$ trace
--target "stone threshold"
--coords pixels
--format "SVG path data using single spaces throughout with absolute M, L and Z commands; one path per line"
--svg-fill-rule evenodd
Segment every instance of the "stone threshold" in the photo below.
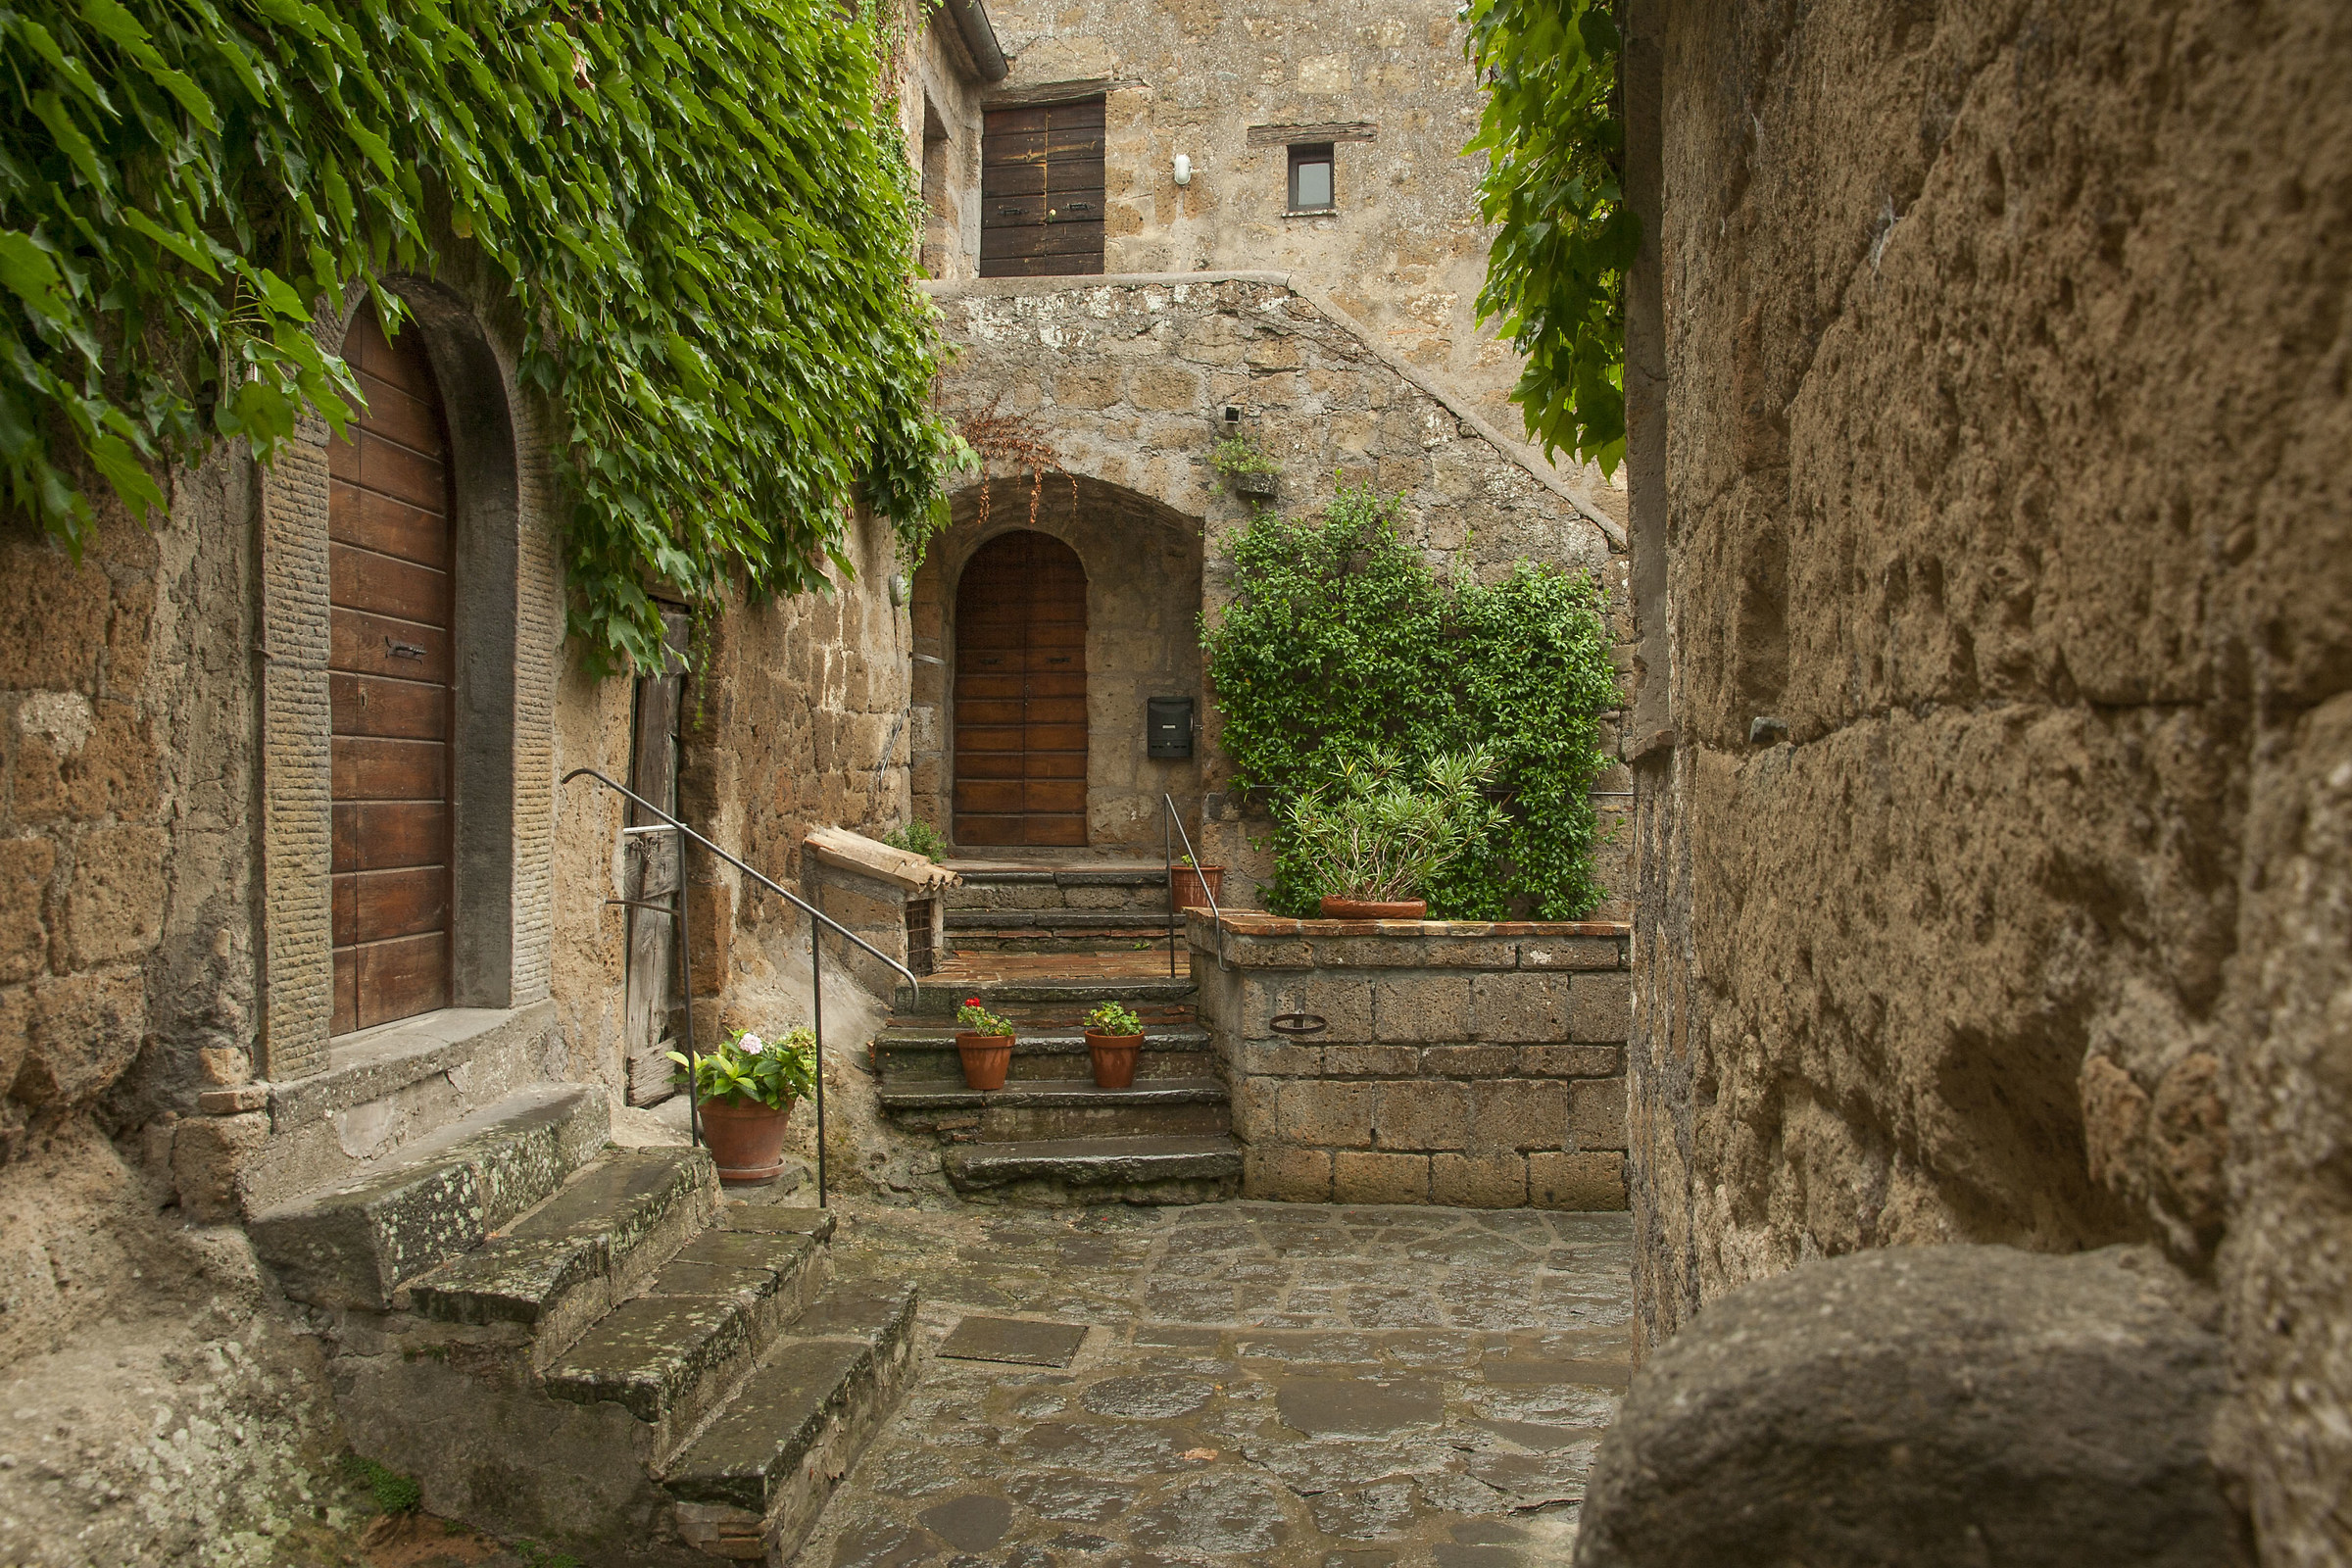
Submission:
M 555 1003 L 550 998 L 515 1008 L 446 1008 L 335 1039 L 330 1043 L 326 1070 L 307 1078 L 273 1081 L 267 1086 L 272 1130 L 283 1134 L 354 1107 L 382 1100 L 435 1075 L 449 1075 L 463 1094 L 466 1071 L 483 1056 L 506 1053 L 543 1035 L 555 1025 Z

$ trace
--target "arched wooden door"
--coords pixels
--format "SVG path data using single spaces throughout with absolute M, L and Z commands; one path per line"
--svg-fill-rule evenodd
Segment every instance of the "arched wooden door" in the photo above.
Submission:
M 1086 575 L 1080 560 L 1068 546 L 1041 532 L 1016 530 L 983 544 L 965 566 L 956 590 L 954 842 L 972 846 L 1081 846 L 1087 842 Z
M 343 1033 L 450 1005 L 452 996 L 449 746 L 453 706 L 453 510 L 446 422 L 438 389 L 416 327 L 388 342 L 371 305 L 361 307 L 343 350 L 368 403 L 346 440 L 331 442 L 329 509 L 333 1033 Z

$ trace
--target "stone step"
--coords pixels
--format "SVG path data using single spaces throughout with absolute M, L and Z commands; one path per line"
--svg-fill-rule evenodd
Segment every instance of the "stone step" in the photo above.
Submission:
M 1154 931 L 1092 928 L 1047 930 L 1010 926 L 977 930 L 959 930 L 951 935 L 950 952 L 983 958 L 998 954 L 1108 955 L 1155 950 L 1164 955 L 1168 950 L 1169 937 L 1163 924 Z
M 724 1403 L 766 1348 L 804 1309 L 820 1284 L 832 1219 L 818 1211 L 730 1203 L 721 1209 L 722 1228 L 706 1231 L 687 1244 L 647 1282 L 644 1292 L 604 1314 L 542 1372 L 542 1387 L 554 1398 L 581 1405 L 615 1404 L 651 1430 L 651 1449 L 657 1460 L 680 1449 L 706 1417 Z
M 694 1239 L 715 1212 L 720 1199 L 715 1167 L 707 1152 L 697 1147 L 607 1151 L 552 1198 L 488 1238 L 482 1246 L 411 1282 L 406 1292 L 411 1309 L 433 1321 L 473 1325 L 515 1323 L 531 1331 L 543 1357 L 560 1351 L 615 1302 L 630 1296 Z
M 886 1086 L 879 1097 L 882 1107 L 898 1124 L 974 1137 L 986 1142 L 1020 1142 L 1143 1135 L 1214 1137 L 1231 1131 L 1227 1089 L 1220 1079 L 1200 1076 L 1139 1078 L 1127 1089 L 1101 1089 L 1089 1079 L 1011 1079 L 1003 1090 L 984 1092 L 965 1089 L 958 1078 Z
M 714 1555 L 779 1563 L 791 1561 L 835 1486 L 879 1431 L 912 1380 L 916 1294 L 912 1282 L 838 1282 L 813 1302 L 718 1412 L 663 1471 L 663 1485 L 680 1501 L 675 1512 L 680 1533 L 693 1544 Z
M 607 1143 L 610 1110 L 601 1087 L 539 1085 L 524 1089 L 407 1146 L 329 1187 L 292 1199 L 256 1216 L 247 1226 L 257 1253 L 274 1271 L 287 1296 L 318 1306 L 378 1308 L 389 1304 L 399 1285 L 479 1246 L 490 1233 L 549 1196 Z
M 1067 930 L 1134 931 L 1167 936 L 1170 927 L 1167 911 L 1131 910 L 951 908 L 944 917 L 947 929 L 960 938 L 964 933 L 1023 929 L 1045 932 Z
M 877 1075 L 886 1086 L 925 1089 L 963 1083 L 954 1028 L 894 1023 L 871 1043 L 871 1059 Z M 1073 1080 L 1092 1073 L 1083 1031 L 1050 1028 L 1039 1032 L 1016 1032 L 1007 1083 Z M 1215 1074 L 1215 1062 L 1208 1034 L 1188 1022 L 1172 1027 L 1147 1027 L 1138 1060 L 1138 1079 L 1201 1078 Z
M 952 1186 L 967 1197 L 984 1200 L 1011 1200 L 1053 1205 L 1114 1202 L 1176 1204 L 1223 1200 L 1238 1192 L 1242 1171 L 1241 1148 L 1229 1137 L 1160 1137 L 1139 1136 L 976 1144 L 951 1147 L 942 1151 L 942 1164 Z
M 1088 1010 L 1103 1002 L 1117 1002 L 1143 1014 L 1148 1027 L 1173 1020 L 1179 1008 L 1183 1019 L 1189 1022 L 1198 988 L 1189 977 L 1175 979 L 1101 978 L 1076 975 L 1065 977 L 1026 978 L 1014 981 L 933 980 L 922 986 L 919 998 L 902 984 L 893 997 L 893 1018 L 908 1021 L 940 1017 L 951 1019 L 967 999 L 977 997 L 988 1007 L 1018 1023 L 1079 1022 Z

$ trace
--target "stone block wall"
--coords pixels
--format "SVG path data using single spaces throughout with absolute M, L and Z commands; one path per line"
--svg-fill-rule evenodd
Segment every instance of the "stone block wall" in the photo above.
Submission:
M 1600 1210 L 1626 1207 L 1624 1049 L 1630 1026 L 1629 928 L 1613 922 L 1512 923 L 1298 920 L 1238 912 L 1213 925 L 1204 911 L 1187 915 L 1200 1014 L 1233 1094 L 1233 1128 L 1245 1151 L 1245 1196 L 1295 1201 L 1391 1202 Z M 1278 1015 L 1320 1015 L 1325 1028 L 1289 1038 L 1270 1027 Z
M 1708 1303 L 1759 1275 L 1865 1248 L 1971 1241 L 2058 1252 L 2151 1239 L 2218 1296 L 2238 1401 L 2224 1431 L 2269 1563 L 2351 1560 L 2352 1083 L 2345 1002 L 2352 997 L 2352 12 L 2336 1 L 1740 6 L 1647 0 L 1627 7 L 1630 187 L 1655 244 L 1637 269 L 1627 304 L 1634 563 L 1646 672 L 1630 743 L 1640 797 L 1639 1020 L 1632 1051 L 1640 1324 L 1651 1343 L 1707 1319 Z

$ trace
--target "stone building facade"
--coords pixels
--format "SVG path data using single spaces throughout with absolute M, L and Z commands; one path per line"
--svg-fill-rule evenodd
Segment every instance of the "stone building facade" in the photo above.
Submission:
M 2235 1385 L 2223 1441 L 2269 1562 L 2321 1564 L 2352 1554 L 2347 1195 L 2348 794 L 2352 786 L 2352 491 L 2347 490 L 2346 190 L 2352 190 L 2352 27 L 2339 6 L 1809 5 L 1770 10 L 1646 0 L 1628 9 L 1633 188 L 1649 227 L 1630 305 L 1633 562 L 1643 677 L 1626 747 L 1641 790 L 1632 1122 L 1641 1322 L 1655 1347 L 1742 1281 L 1855 1249 L 1971 1241 L 2055 1253 L 2136 1240 L 2158 1245 L 2223 1329 Z

